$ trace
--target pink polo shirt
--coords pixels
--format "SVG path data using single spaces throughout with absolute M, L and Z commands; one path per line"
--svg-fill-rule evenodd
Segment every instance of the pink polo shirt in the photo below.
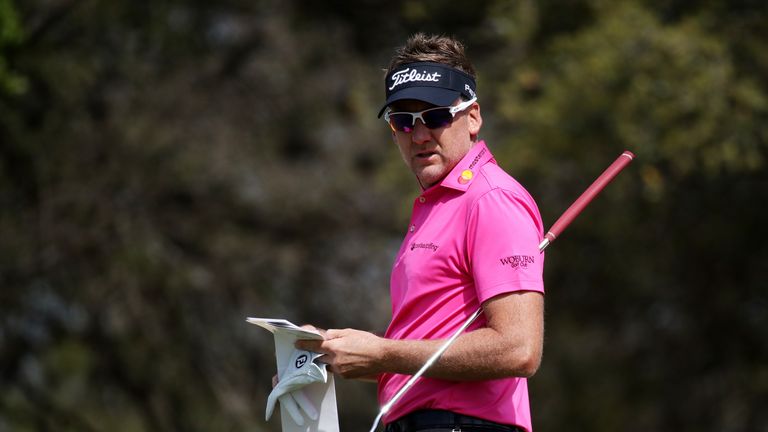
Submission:
M 415 200 L 409 228 L 395 261 L 391 277 L 392 320 L 386 333 L 388 339 L 445 339 L 451 336 L 484 301 L 501 294 L 517 291 L 544 291 L 542 274 L 544 255 L 539 252 L 538 245 L 543 237 L 543 225 L 535 202 L 523 187 L 499 167 L 484 142 L 479 141 L 441 183 L 426 190 Z M 403 397 L 383 419 L 387 423 L 418 409 L 437 409 L 448 410 L 505 424 L 514 424 L 532 431 L 526 378 L 509 378 L 483 381 L 465 382 L 422 378 Z M 388 402 L 410 376 L 397 374 L 382 374 L 379 379 L 378 399 L 381 405 Z M 487 324 L 482 314 L 467 331 L 471 331 Z

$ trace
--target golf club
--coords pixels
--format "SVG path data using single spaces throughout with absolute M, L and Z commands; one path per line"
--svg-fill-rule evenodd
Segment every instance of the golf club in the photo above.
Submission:
M 541 253 L 555 240 L 608 183 L 633 160 L 634 154 L 629 151 L 624 151 L 574 202 L 557 220 L 544 237 L 538 247 Z M 477 309 L 457 331 L 448 339 L 438 349 L 425 363 L 380 410 L 369 432 L 374 432 L 382 418 L 415 383 L 437 360 L 482 312 L 482 307 Z

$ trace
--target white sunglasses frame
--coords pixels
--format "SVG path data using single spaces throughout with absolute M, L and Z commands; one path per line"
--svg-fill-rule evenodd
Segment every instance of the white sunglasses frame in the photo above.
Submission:
M 445 106 L 435 107 L 417 112 L 399 111 L 393 113 L 389 107 L 384 115 L 384 119 L 393 131 L 397 131 L 389 121 L 390 115 L 397 114 L 410 114 L 412 117 L 412 127 L 416 126 L 416 120 L 421 120 L 422 124 L 426 124 L 422 116 L 423 113 L 439 109 L 448 109 L 453 119 L 456 114 L 467 109 L 477 101 L 477 96 L 473 98 L 454 106 Z M 399 131 L 406 133 L 412 133 L 410 132 Z

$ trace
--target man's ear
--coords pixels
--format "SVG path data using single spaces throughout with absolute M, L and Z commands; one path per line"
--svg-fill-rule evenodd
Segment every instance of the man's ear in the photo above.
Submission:
M 476 138 L 482 126 L 482 118 L 479 103 L 475 102 L 469 110 L 467 118 L 468 118 L 468 130 L 470 134 L 473 138 Z

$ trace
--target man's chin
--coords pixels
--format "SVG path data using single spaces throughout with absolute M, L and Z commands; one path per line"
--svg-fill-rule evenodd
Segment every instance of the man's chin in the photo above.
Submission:
M 439 173 L 432 172 L 429 170 L 422 170 L 421 172 L 417 172 L 416 175 L 419 181 L 424 188 L 427 188 L 441 181 L 444 176 Z

